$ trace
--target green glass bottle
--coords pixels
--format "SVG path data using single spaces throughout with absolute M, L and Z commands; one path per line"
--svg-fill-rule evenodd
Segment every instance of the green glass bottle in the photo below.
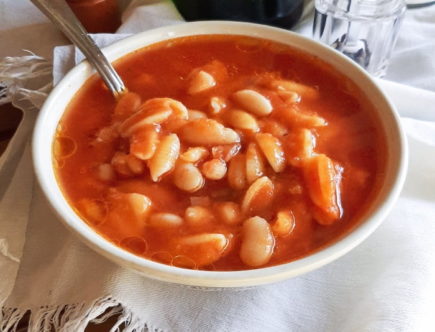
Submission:
M 252 22 L 271 25 L 289 29 L 295 25 L 301 17 L 303 9 L 303 0 L 173 0 L 175 5 L 178 9 L 183 17 L 188 21 L 207 20 L 228 20 Z

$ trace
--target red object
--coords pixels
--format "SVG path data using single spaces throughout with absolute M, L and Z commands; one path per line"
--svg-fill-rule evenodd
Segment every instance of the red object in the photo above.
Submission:
M 121 22 L 119 9 L 116 0 L 66 0 L 72 10 L 84 26 L 89 33 L 99 33 L 106 32 L 110 33 L 115 32 Z

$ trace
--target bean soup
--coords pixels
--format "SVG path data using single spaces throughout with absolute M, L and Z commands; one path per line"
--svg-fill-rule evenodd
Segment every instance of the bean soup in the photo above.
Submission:
M 57 178 L 70 205 L 96 232 L 115 244 L 135 254 L 151 260 L 184 268 L 229 271 L 271 266 L 292 261 L 308 255 L 340 239 L 357 225 L 378 190 L 385 165 L 385 141 L 369 99 L 347 78 L 319 59 L 286 45 L 266 40 L 236 35 L 204 35 L 174 39 L 148 46 L 117 61 L 115 66 L 130 90 L 116 101 L 98 77 L 91 78 L 77 94 L 60 122 L 53 148 Z

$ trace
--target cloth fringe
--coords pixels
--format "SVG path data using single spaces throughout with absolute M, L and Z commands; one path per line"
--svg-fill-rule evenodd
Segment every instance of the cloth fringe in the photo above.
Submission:
M 9 250 L 9 246 L 7 240 L 2 238 L 0 238 L 0 254 L 6 257 L 14 262 L 19 263 L 20 261 L 20 259 L 11 254 Z
M 16 104 L 24 100 L 30 101 L 33 106 L 39 109 L 42 105 L 52 88 L 52 66 L 51 62 L 42 57 L 36 55 L 30 51 L 24 50 L 30 55 L 15 57 L 5 57 L 0 62 L 0 105 L 12 102 Z
M 109 332 L 123 331 L 128 332 L 162 332 L 161 329 L 153 327 L 118 301 L 109 296 L 98 299 L 90 303 L 84 303 L 50 306 L 44 306 L 36 308 L 13 308 L 3 307 L 0 311 L 0 332 L 18 332 L 22 331 L 35 332 L 49 332 L 53 331 L 70 332 L 83 332 L 90 322 L 99 324 L 114 316 L 119 318 Z M 52 64 L 47 60 L 29 51 L 25 51 L 30 55 L 15 57 L 6 57 L 0 60 L 0 105 L 11 102 L 22 109 L 29 109 L 25 107 L 19 107 L 25 103 L 39 110 L 53 86 L 52 81 Z M 28 326 L 19 328 L 21 320 L 29 313 Z M 8 252 L 6 244 L 0 241 L 0 253 Z M 15 256 L 10 259 L 16 260 Z
M 121 305 L 121 303 L 111 297 L 105 297 L 96 300 L 89 304 L 84 303 L 53 306 L 46 306 L 34 309 L 3 308 L 0 312 L 0 331 L 5 332 L 20 332 L 19 324 L 26 313 L 30 313 L 28 326 L 24 331 L 33 332 L 49 332 L 53 331 L 68 332 L 79 332 L 85 330 L 89 323 L 100 324 L 114 316 L 118 316 L 118 319 L 109 332 L 148 332 L 163 332 L 163 330 L 152 326 L 146 322 L 140 317 L 127 308 Z

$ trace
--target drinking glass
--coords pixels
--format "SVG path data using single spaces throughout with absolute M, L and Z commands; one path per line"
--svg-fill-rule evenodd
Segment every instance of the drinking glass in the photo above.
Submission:
M 338 50 L 355 61 L 374 76 L 381 77 L 385 75 L 391 55 L 407 7 L 403 0 L 315 0 L 315 15 L 313 27 L 313 34 L 314 38 Z

